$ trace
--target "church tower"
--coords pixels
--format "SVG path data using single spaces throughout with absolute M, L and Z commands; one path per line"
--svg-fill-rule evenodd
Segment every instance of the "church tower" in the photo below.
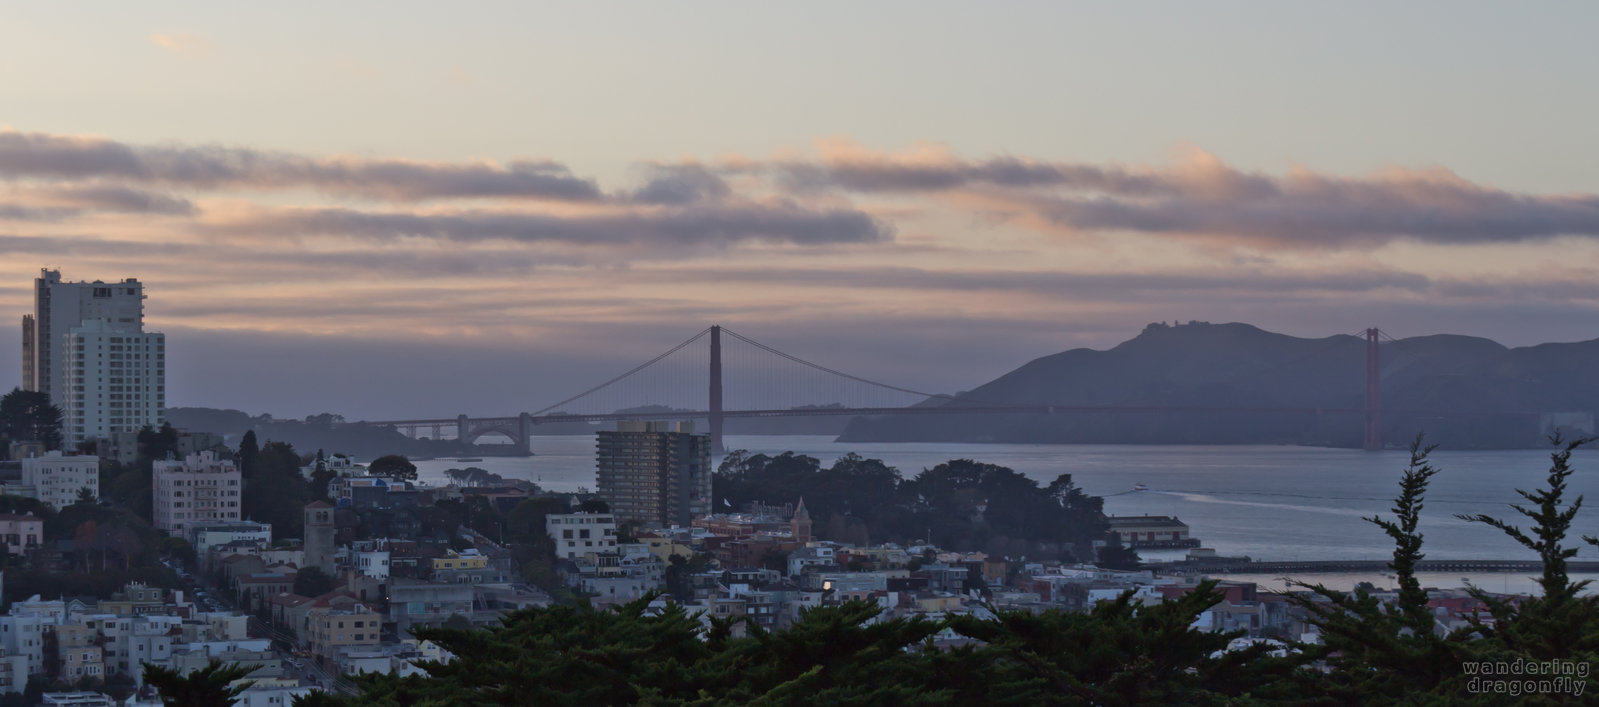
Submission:
M 791 533 L 796 542 L 807 543 L 812 540 L 812 520 L 805 506 L 802 496 L 791 521 Z
M 304 566 L 321 568 L 329 577 L 336 577 L 334 562 L 334 542 L 335 538 L 334 507 L 327 503 L 319 500 L 305 506 L 304 535 L 303 547 L 305 558 Z

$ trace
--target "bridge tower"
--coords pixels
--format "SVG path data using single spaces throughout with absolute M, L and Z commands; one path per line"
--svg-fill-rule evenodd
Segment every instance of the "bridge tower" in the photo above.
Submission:
M 725 451 L 723 440 L 723 400 L 721 346 L 721 326 L 713 325 L 710 330 L 709 375 L 709 399 L 708 416 L 711 447 L 712 453 L 721 453 Z
M 1367 328 L 1366 333 L 1365 421 L 1365 428 L 1363 448 L 1367 450 L 1382 450 L 1382 442 L 1380 432 L 1380 391 L 1379 332 L 1378 328 Z
M 521 412 L 518 418 L 518 435 L 517 439 L 513 440 L 519 447 L 519 451 L 526 455 L 532 455 L 533 418 L 531 414 L 526 412 Z
M 457 431 L 456 440 L 461 443 L 466 443 L 470 438 L 470 432 L 471 430 L 469 417 L 465 414 L 460 414 L 457 418 Z

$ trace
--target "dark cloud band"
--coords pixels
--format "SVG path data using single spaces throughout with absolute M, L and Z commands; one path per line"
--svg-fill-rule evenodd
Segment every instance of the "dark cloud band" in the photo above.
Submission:
M 594 181 L 575 177 L 560 163 L 519 160 L 508 165 L 437 163 L 358 158 L 313 158 L 289 153 L 225 147 L 135 146 L 105 139 L 0 130 L 0 178 L 60 180 L 121 179 L 197 189 L 272 189 L 307 188 L 344 196 L 410 201 L 449 198 L 515 198 L 569 201 L 598 201 L 604 196 Z
M 1174 166 L 1142 169 L 1001 157 L 980 161 L 871 153 L 824 157 L 815 161 L 740 162 L 726 167 L 731 172 L 766 174 L 797 192 L 831 190 L 863 194 L 896 193 L 945 197 L 957 193 L 976 199 L 977 208 L 1032 219 L 1027 222 L 1067 231 L 1129 231 L 1175 238 L 1193 237 L 1240 242 L 1263 248 L 1362 248 L 1402 239 L 1441 244 L 1503 243 L 1561 236 L 1599 237 L 1599 195 L 1554 196 L 1518 193 L 1473 183 L 1443 169 L 1393 170 L 1362 178 L 1335 177 L 1299 170 L 1280 176 L 1245 172 L 1201 152 Z
M 709 246 L 720 247 L 749 242 L 779 243 L 800 245 L 875 242 L 890 239 L 892 230 L 862 212 L 850 210 L 815 211 L 786 206 L 741 205 L 712 208 L 701 207 L 569 217 L 526 213 L 476 210 L 437 214 L 369 212 L 338 208 L 278 210 L 207 228 L 216 233 L 235 234 L 332 235 L 382 239 L 421 238 L 468 242 L 495 240 L 519 242 L 560 242 L 578 244 L 671 247 Z

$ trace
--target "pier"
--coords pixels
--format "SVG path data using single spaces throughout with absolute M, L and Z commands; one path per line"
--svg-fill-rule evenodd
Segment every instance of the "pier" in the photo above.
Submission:
M 1228 562 L 1189 561 L 1166 563 L 1151 563 L 1145 566 L 1158 574 L 1174 576 L 1242 574 L 1273 574 L 1280 575 L 1346 573 L 1386 574 L 1391 572 L 1388 560 L 1325 560 L 1321 561 L 1270 561 Z M 1424 560 L 1417 563 L 1416 572 L 1474 572 L 1541 573 L 1544 565 L 1539 561 L 1507 560 Z M 1599 573 L 1599 561 L 1567 561 L 1567 571 L 1571 573 Z

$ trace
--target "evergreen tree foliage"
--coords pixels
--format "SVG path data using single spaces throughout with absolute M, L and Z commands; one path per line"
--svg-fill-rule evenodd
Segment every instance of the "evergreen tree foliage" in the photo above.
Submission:
M 1113 539 L 1098 550 L 1096 564 L 1101 567 L 1112 569 L 1127 570 L 1136 570 L 1140 565 L 1142 560 L 1135 549 L 1124 545 Z
M 147 426 L 141 429 L 137 436 L 138 457 L 146 463 L 157 461 L 162 461 L 176 458 L 178 453 L 178 433 L 168 422 L 164 422 L 158 430 Z
M 770 504 L 794 503 L 802 496 L 812 517 L 818 521 L 813 530 L 824 539 L 856 543 L 889 541 L 908 544 L 919 539 L 955 550 L 983 551 L 996 556 L 1060 557 L 1089 560 L 1091 543 L 1105 536 L 1102 499 L 1086 495 L 1073 485 L 1070 475 L 1063 475 L 1046 487 L 1006 467 L 959 458 L 925 470 L 912 479 L 903 479 L 897 469 L 850 453 L 824 468 L 817 458 L 789 453 L 773 456 L 736 451 L 728 454 L 713 477 L 713 498 L 736 508 L 755 501 Z
M 1542 593 L 1517 601 L 1501 599 L 1474 587 L 1471 594 L 1487 605 L 1492 621 L 1474 621 L 1474 633 L 1484 639 L 1471 645 L 1477 661 L 1565 661 L 1599 668 L 1599 596 L 1580 594 L 1590 581 L 1572 582 L 1566 564 L 1579 550 L 1565 543 L 1584 500 L 1580 495 L 1568 503 L 1565 499 L 1569 477 L 1575 472 L 1570 463 L 1573 452 L 1593 439 L 1562 440 L 1558 435 L 1550 440 L 1555 447 L 1545 487 L 1531 492 L 1516 489 L 1517 494 L 1534 506 L 1510 505 L 1515 512 L 1533 522 L 1527 531 L 1507 521 L 1482 514 L 1457 516 L 1464 520 L 1491 526 L 1540 556 L 1543 571 L 1538 580 Z M 1589 697 L 1599 696 L 1599 674 L 1589 673 L 1586 677 Z
M 1541 594 L 1512 602 L 1473 587 L 1469 593 L 1488 607 L 1489 616 L 1474 618 L 1468 627 L 1444 634 L 1435 625 L 1426 594 L 1413 572 L 1424 555 L 1418 525 L 1427 484 L 1438 471 L 1426 459 L 1432 449 L 1417 438 L 1393 509 L 1395 520 L 1368 518 L 1396 542 L 1392 567 L 1401 586 L 1396 602 L 1385 605 L 1362 589 L 1351 594 L 1307 584 L 1313 594 L 1290 597 L 1313 612 L 1323 644 L 1304 647 L 1308 658 L 1324 661 L 1330 672 L 1312 681 L 1299 674 L 1300 687 L 1336 704 L 1367 704 L 1372 702 L 1428 704 L 1502 704 L 1506 695 L 1481 691 L 1480 679 L 1538 679 L 1539 675 L 1473 675 L 1465 666 L 1566 661 L 1565 665 L 1599 665 L 1599 598 L 1578 595 L 1587 582 L 1570 582 L 1565 562 L 1577 552 L 1564 542 L 1581 504 L 1581 497 L 1567 505 L 1564 499 L 1572 452 L 1587 441 L 1563 442 L 1555 438 L 1547 489 L 1516 492 L 1536 507 L 1511 506 L 1534 523 L 1529 531 L 1484 513 L 1459 518 L 1494 527 L 1538 554 L 1542 561 Z M 1570 694 L 1521 694 L 1518 701 L 1525 704 L 1562 704 Z M 1582 694 L 1591 702 L 1599 686 L 1599 675 L 1573 676 L 1587 683 Z
M 880 607 L 860 601 L 806 610 L 790 628 L 769 632 L 747 625 L 748 636 L 732 638 L 733 621 L 711 620 L 705 629 L 698 618 L 674 604 L 651 606 L 652 596 L 609 611 L 578 605 L 523 610 L 507 616 L 502 626 L 482 631 L 423 629 L 418 635 L 457 655 L 455 662 L 424 665 L 431 677 L 361 676 L 359 697 L 310 696 L 301 705 L 659 704 L 663 705 L 900 704 L 1217 704 L 1246 698 L 1251 690 L 1265 690 L 1294 667 L 1291 659 L 1266 657 L 1260 649 L 1223 652 L 1235 635 L 1197 632 L 1190 625 L 1217 597 L 1212 583 L 1177 601 L 1144 608 L 1132 602 L 1130 593 L 1091 612 L 1002 613 L 996 618 L 882 618 Z M 945 650 L 930 641 L 942 633 L 977 639 L 962 647 Z
M 1421 550 L 1423 537 L 1418 528 L 1426 490 L 1437 470 L 1427 459 L 1435 447 L 1427 445 L 1419 435 L 1410 446 L 1410 459 L 1400 481 L 1400 492 L 1393 505 L 1394 520 L 1373 516 L 1364 519 L 1382 529 L 1396 545 L 1388 568 L 1394 571 L 1400 588 L 1396 603 L 1386 606 L 1362 588 L 1351 594 L 1316 585 L 1297 583 L 1312 593 L 1291 595 L 1289 599 L 1308 610 L 1323 639 L 1321 645 L 1305 647 L 1312 656 L 1325 660 L 1334 668 L 1324 694 L 1346 702 L 1367 699 L 1397 700 L 1404 696 L 1434 692 L 1447 678 L 1460 672 L 1461 636 L 1447 638 L 1436 635 L 1427 595 L 1414 575 L 1416 563 L 1425 557 Z
M 241 501 L 244 518 L 272 524 L 275 534 L 284 537 L 302 537 L 304 521 L 304 506 L 313 499 L 311 486 L 300 473 L 302 460 L 290 444 L 268 440 L 256 456 L 251 475 L 245 479 Z
M 229 665 L 213 660 L 208 666 L 185 675 L 172 669 L 148 663 L 144 664 L 144 681 L 158 690 L 164 705 L 175 707 L 231 707 L 234 701 L 252 683 L 244 682 L 230 687 L 229 685 L 251 673 L 251 668 L 234 664 Z
M 255 431 L 253 429 L 245 432 L 241 440 L 236 454 L 236 458 L 242 477 L 247 480 L 252 477 L 255 471 L 257 462 L 261 451 Z
M 417 467 L 404 456 L 391 454 L 376 458 L 368 466 L 369 475 L 391 478 L 404 481 L 414 481 L 417 477 Z
M 47 450 L 59 450 L 62 446 L 62 411 L 50 403 L 48 393 L 33 391 L 25 391 L 17 388 L 0 397 L 0 454 L 5 454 L 10 443 L 31 441 L 43 443 Z
M 293 585 L 293 593 L 301 596 L 316 597 L 327 593 L 335 589 L 335 579 L 318 567 L 310 566 L 301 568 L 297 571 Z

